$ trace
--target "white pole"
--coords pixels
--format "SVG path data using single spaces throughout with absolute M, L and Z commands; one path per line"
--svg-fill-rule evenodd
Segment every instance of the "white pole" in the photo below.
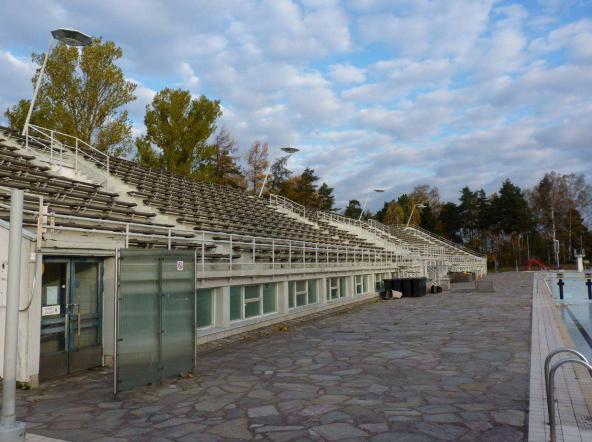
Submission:
M 264 189 L 268 180 L 273 162 L 271 161 L 270 160 L 268 167 L 267 172 L 261 187 L 258 197 L 260 198 L 262 195 Z M 293 153 L 289 153 L 283 158 L 286 158 L 286 163 L 292 154 Z M 281 158 L 277 158 L 274 162 L 280 159 Z
M 369 197 L 370 193 L 369 191 L 366 197 L 363 205 L 362 210 L 358 219 L 358 221 L 361 221 L 363 214 L 367 204 Z
M 408 228 L 413 214 L 416 206 L 414 203 L 412 210 L 412 211 L 409 217 L 406 225 L 406 229 Z
M 272 163 L 270 162 L 263 182 L 258 196 L 259 198 L 261 197 L 266 184 L 269 176 Z
M 18 325 L 20 290 L 23 205 L 23 190 L 13 189 L 11 193 L 8 272 L 7 293 L 5 316 L 5 332 L 3 378 L 2 411 L 0 422 L 0 442 L 8 442 L 25 441 L 25 423 L 16 421 L 15 406 L 17 359 Z
M 48 45 L 48 49 L 45 55 L 43 64 L 37 79 L 35 88 L 33 96 L 30 104 L 25 122 L 22 133 L 22 136 L 25 136 L 28 132 L 28 128 L 32 113 L 36 100 L 39 89 L 43 78 L 47 63 L 49 54 L 51 50 L 52 39 L 51 38 Z

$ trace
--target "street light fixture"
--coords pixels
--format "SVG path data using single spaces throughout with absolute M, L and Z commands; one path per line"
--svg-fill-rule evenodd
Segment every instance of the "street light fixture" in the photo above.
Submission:
M 39 89 L 46 67 L 49 55 L 52 48 L 52 44 L 54 40 L 64 43 L 69 46 L 81 47 L 89 45 L 92 41 L 91 37 L 77 30 L 61 28 L 51 31 L 52 38 L 49 42 L 48 49 L 45 55 L 43 63 L 36 82 L 33 96 L 29 107 L 22 133 L 24 137 L 27 133 L 29 124 Z
M 360 215 L 358 220 L 361 220 L 365 209 L 371 192 L 368 192 L 368 193 L 365 199 Z M 384 189 L 373 189 L 373 192 L 379 193 L 383 193 L 384 191 Z
M 300 149 L 288 145 L 284 145 L 279 149 L 287 154 L 284 158 L 288 159 L 291 156 L 295 153 L 299 152 Z M 259 193 L 258 197 L 261 197 L 269 177 L 272 165 L 272 163 L 270 160 L 268 167 L 264 180 Z
M 427 205 L 420 203 L 413 205 L 412 211 L 409 217 L 406 225 L 406 229 L 408 228 L 414 212 L 415 208 L 421 209 L 427 207 Z

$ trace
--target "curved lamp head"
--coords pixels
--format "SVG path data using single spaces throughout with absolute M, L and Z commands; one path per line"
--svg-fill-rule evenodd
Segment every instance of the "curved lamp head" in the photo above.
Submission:
M 420 204 L 416 204 L 416 207 L 422 209 L 422 208 L 426 208 L 428 206 L 422 203 L 418 203 Z
M 294 147 L 288 146 L 284 146 L 280 149 L 284 152 L 285 152 L 290 155 L 295 153 L 300 151 L 299 150 L 299 149 Z
M 386 190 L 382 189 L 373 189 L 374 192 L 378 193 L 382 193 Z
M 52 36 L 57 40 L 65 43 L 70 46 L 86 46 L 91 44 L 92 40 L 89 36 L 79 31 L 72 29 L 65 29 L 62 28 L 51 31 Z

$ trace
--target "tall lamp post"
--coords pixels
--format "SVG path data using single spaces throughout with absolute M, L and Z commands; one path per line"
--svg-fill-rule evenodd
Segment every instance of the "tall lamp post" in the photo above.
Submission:
M 52 36 L 49 42 L 48 49 L 45 55 L 43 63 L 37 79 L 32 99 L 28 111 L 22 133 L 23 137 L 27 134 L 30 121 L 38 93 L 46 67 L 49 55 L 52 49 L 53 40 L 60 41 L 70 46 L 75 46 L 80 47 L 89 45 L 92 41 L 91 37 L 79 31 L 72 29 L 65 29 L 61 28 L 50 32 Z
M 13 189 L 11 195 L 9 245 L 7 290 L 4 327 L 5 331 L 4 336 L 3 380 L 2 403 L 0 422 L 0 442 L 20 442 L 25 440 L 26 428 L 25 423 L 16 420 L 16 389 L 17 367 L 18 323 L 20 292 L 21 264 L 22 230 L 24 193 L 22 189 Z
M 415 208 L 416 208 L 420 209 L 428 207 L 426 205 L 419 203 L 420 204 L 415 204 L 412 209 L 412 211 L 409 217 L 406 225 L 406 229 L 408 228 L 412 218 Z
M 358 220 L 361 220 L 367 204 L 371 192 L 368 192 L 365 199 L 360 215 Z M 384 189 L 373 189 L 373 192 L 379 193 L 383 193 L 384 191 Z
M 288 146 L 284 146 L 279 149 L 287 154 L 285 157 L 287 159 L 295 153 L 299 151 L 299 149 L 294 147 Z M 270 174 L 272 165 L 272 163 L 270 160 L 269 165 L 266 174 L 259 193 L 258 197 L 261 197 L 262 195 Z

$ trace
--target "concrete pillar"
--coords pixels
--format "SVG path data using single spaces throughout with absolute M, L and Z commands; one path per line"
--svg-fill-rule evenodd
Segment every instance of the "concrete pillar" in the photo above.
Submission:
M 318 303 L 322 305 L 327 303 L 327 278 L 320 278 L 318 284 Z
M 227 328 L 230 324 L 230 286 L 226 286 L 216 289 L 212 289 L 212 293 L 214 305 L 214 327 Z
M 278 301 L 278 313 L 286 314 L 289 310 L 289 285 L 288 281 L 282 281 L 277 283 L 277 287 L 278 293 L 277 291 Z

